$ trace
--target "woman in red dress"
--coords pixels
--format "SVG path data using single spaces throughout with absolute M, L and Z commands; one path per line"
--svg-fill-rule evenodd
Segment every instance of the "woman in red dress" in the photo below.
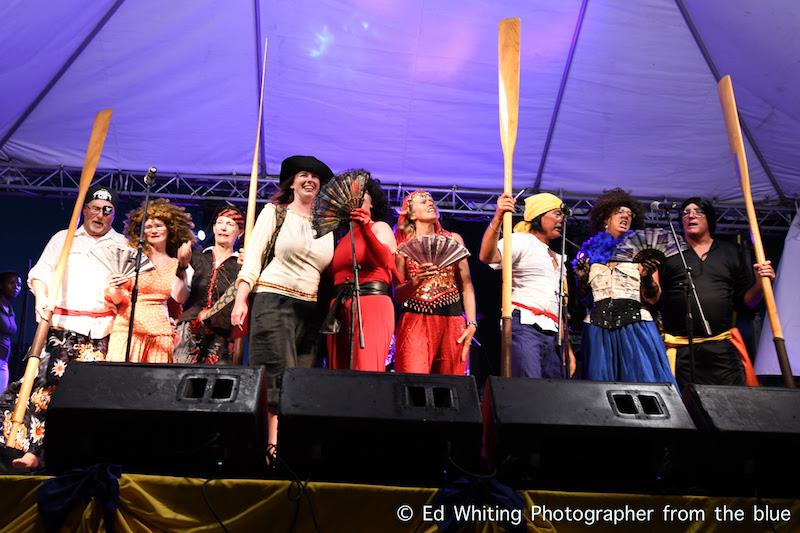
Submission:
M 349 232 L 341 239 L 335 249 L 333 259 L 330 267 L 336 294 L 329 316 L 338 319 L 339 331 L 328 338 L 328 351 L 331 368 L 383 372 L 395 324 L 394 307 L 390 294 L 396 242 L 390 226 L 382 220 L 389 211 L 388 201 L 379 181 L 370 177 L 369 172 L 362 170 L 351 170 L 343 173 L 338 177 L 348 177 L 353 174 L 367 174 L 366 191 L 362 206 L 351 211 L 351 220 L 355 223 L 352 235 L 355 241 L 356 258 L 359 268 L 360 301 L 363 333 L 365 348 L 360 348 L 357 322 L 351 333 L 351 324 L 356 319 L 352 296 L 354 278 L 351 237 Z

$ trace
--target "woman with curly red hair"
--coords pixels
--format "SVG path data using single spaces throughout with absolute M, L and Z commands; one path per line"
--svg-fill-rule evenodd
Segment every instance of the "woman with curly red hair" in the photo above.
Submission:
M 613 189 L 598 197 L 590 214 L 591 226 L 599 232 L 584 243 L 573 264 L 577 276 L 579 296 L 589 309 L 583 334 L 581 348 L 584 379 L 603 381 L 644 382 L 664 382 L 675 383 L 666 354 L 665 348 L 647 305 L 653 306 L 658 300 L 661 292 L 658 275 L 658 261 L 651 259 L 640 263 L 618 262 L 610 260 L 618 244 L 633 230 L 643 227 L 643 214 L 641 205 L 622 189 Z
M 155 199 L 148 204 L 144 232 L 143 252 L 155 267 L 139 274 L 138 295 L 135 313 L 129 360 L 133 362 L 168 363 L 172 361 L 174 330 L 169 320 L 167 309 L 167 301 L 170 296 L 179 303 L 185 301 L 189 293 L 184 276 L 191 257 L 191 245 L 194 241 L 192 218 L 183 208 L 172 204 L 166 199 Z M 109 342 L 107 361 L 124 361 L 130 320 L 132 280 L 115 274 L 110 277 L 105 297 L 117 306 L 117 312 Z M 141 238 L 139 233 L 144 212 L 144 205 L 127 214 L 123 234 L 127 237 L 130 246 L 137 247 Z
M 477 328 L 474 291 L 466 258 L 441 269 L 430 263 L 420 264 L 410 258 L 397 254 L 396 263 L 399 277 L 406 280 L 395 288 L 396 301 L 403 306 L 403 313 L 397 329 L 395 360 L 395 371 L 402 372 L 464 375 L 471 341 Z M 398 245 L 417 236 L 439 234 L 451 237 L 463 246 L 463 239 L 459 234 L 446 231 L 440 225 L 438 211 L 430 194 L 425 191 L 419 190 L 409 194 L 405 199 L 399 216 L 396 233 Z

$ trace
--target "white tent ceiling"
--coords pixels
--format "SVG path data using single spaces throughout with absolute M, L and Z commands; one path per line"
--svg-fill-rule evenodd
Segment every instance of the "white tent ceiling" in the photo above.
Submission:
M 264 125 L 265 164 L 268 174 L 277 174 L 282 157 L 296 153 L 316 154 L 335 170 L 365 166 L 386 182 L 502 189 L 502 157 L 498 132 L 497 87 L 497 22 L 515 15 L 522 19 L 520 126 L 514 165 L 515 188 L 536 186 L 576 193 L 594 193 L 619 185 L 640 196 L 677 198 L 699 194 L 735 201 L 740 196 L 717 96 L 714 69 L 732 75 L 740 112 L 753 138 L 747 149 L 754 195 L 761 199 L 800 196 L 800 32 L 800 3 L 794 0 L 755 2 L 748 0 L 503 0 L 235 0 L 115 0 L 78 1 L 14 0 L 0 4 L 0 149 L 10 164 L 81 166 L 94 112 L 107 106 L 115 110 L 100 168 L 140 170 L 155 164 L 162 172 L 230 174 L 249 174 L 256 128 L 260 43 L 269 37 Z M 572 56 L 571 45 L 579 20 L 582 24 Z

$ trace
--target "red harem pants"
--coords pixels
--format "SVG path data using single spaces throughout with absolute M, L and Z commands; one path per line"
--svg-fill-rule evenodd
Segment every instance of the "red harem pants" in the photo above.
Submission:
M 406 311 L 402 316 L 397 329 L 395 368 L 396 372 L 466 375 L 466 361 L 461 361 L 462 344 L 456 342 L 466 329 L 465 319 L 461 316 L 444 316 L 424 314 Z
M 385 372 L 386 368 L 386 362 L 392 335 L 394 331 L 394 306 L 390 297 L 385 295 L 369 295 L 360 297 L 363 330 L 365 343 L 365 348 L 361 349 L 359 345 L 357 325 L 354 330 L 353 337 L 353 370 Z M 335 335 L 328 336 L 328 350 L 331 368 L 338 369 L 350 369 L 350 351 L 347 346 L 350 336 L 351 308 L 352 298 L 344 301 L 338 313 L 338 317 L 341 321 L 340 331 Z

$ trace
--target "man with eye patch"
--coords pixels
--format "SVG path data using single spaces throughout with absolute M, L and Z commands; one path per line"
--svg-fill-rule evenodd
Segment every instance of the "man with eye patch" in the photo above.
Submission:
M 14 472 L 35 471 L 42 466 L 40 459 L 44 444 L 47 406 L 68 365 L 75 361 L 104 361 L 116 308 L 103 296 L 109 274 L 106 268 L 92 252 L 103 247 L 126 248 L 127 240 L 112 228 L 117 201 L 117 192 L 105 186 L 95 185 L 88 190 L 82 213 L 82 224 L 76 231 L 69 254 L 60 290 L 55 296 L 50 294 L 50 288 L 58 261 L 66 240 L 67 230 L 61 230 L 50 239 L 37 263 L 30 271 L 28 281 L 35 298 L 36 320 L 40 321 L 52 313 L 46 344 L 42 352 L 37 376 L 34 381 L 28 405 L 17 441 L 23 449 L 19 452 L 4 447 L 0 460 L 0 470 L 6 468 L 9 461 Z M 0 398 L 0 423 L 4 429 L 0 434 L 0 447 L 6 443 L 11 426 L 11 418 L 21 386 L 21 380 L 10 384 Z
M 692 298 L 692 332 L 694 348 L 694 373 L 688 348 L 686 276 L 679 254 L 667 259 L 663 267 L 661 307 L 668 356 L 674 365 L 677 382 L 681 388 L 688 383 L 723 385 L 745 385 L 744 361 L 749 361 L 744 345 L 734 327 L 734 311 L 754 308 L 760 301 L 763 295 L 759 277 L 776 278 L 770 261 L 753 265 L 756 280 L 755 284 L 735 244 L 714 238 L 716 214 L 712 204 L 707 199 L 692 197 L 681 203 L 680 212 L 684 236 L 689 247 L 685 253 L 687 264 L 691 269 L 698 296 L 711 330 L 710 337 L 706 334 L 696 305 Z

